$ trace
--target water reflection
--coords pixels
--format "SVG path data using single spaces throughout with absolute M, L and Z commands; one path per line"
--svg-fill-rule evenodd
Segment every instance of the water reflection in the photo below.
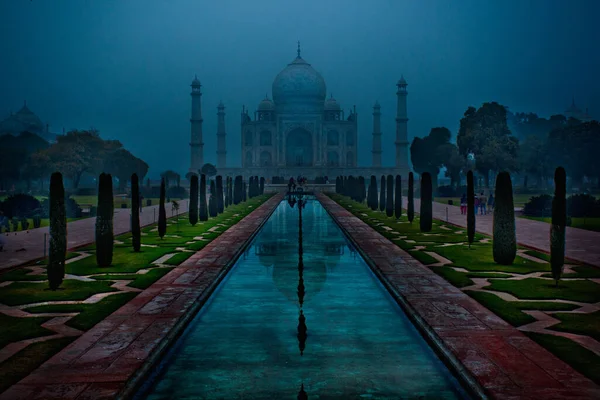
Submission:
M 304 385 L 302 382 L 301 387 L 301 388 L 298 394 L 297 399 L 300 400 L 307 400 L 308 398 L 307 394 L 304 389 Z

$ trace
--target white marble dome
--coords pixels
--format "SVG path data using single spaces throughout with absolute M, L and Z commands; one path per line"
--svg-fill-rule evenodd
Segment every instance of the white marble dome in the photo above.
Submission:
M 326 95 L 326 85 L 323 78 L 312 66 L 299 56 L 277 75 L 272 85 L 273 99 L 277 107 L 285 109 L 292 105 L 294 109 L 301 108 L 305 108 L 308 110 L 320 107 L 322 111 Z

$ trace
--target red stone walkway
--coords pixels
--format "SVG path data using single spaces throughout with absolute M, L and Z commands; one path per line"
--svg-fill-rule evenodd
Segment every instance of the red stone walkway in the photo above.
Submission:
M 413 312 L 418 325 L 422 325 L 435 341 L 466 369 L 468 375 L 474 378 L 489 397 L 501 399 L 587 399 L 600 398 L 600 388 L 549 352 L 436 274 L 325 195 L 318 194 L 317 198 L 375 266 L 374 271 L 387 282 L 398 301 Z
M 600 232 L 589 231 L 577 228 L 566 227 L 566 256 L 571 259 L 600 267 Z M 520 218 L 516 218 L 516 224 L 517 240 L 519 244 L 546 252 L 550 252 L 550 245 L 549 236 L 550 224 L 544 222 Z M 452 206 L 439 203 L 433 201 L 433 217 L 440 220 L 447 221 L 455 225 L 466 227 L 466 215 L 460 215 L 460 206 Z M 476 231 L 482 233 L 492 236 L 493 230 L 493 217 L 491 212 L 486 215 L 476 215 Z M 415 199 L 415 212 L 418 213 L 420 206 L 420 199 Z M 403 197 L 403 204 L 406 206 L 407 198 Z M 446 217 L 446 207 L 448 210 L 448 220 Z
M 5 252 L 0 252 L 0 270 L 14 267 L 42 258 L 44 254 L 44 235 L 48 233 L 48 226 L 23 232 L 11 233 L 7 235 L 2 234 Z M 95 238 L 95 217 L 68 223 L 67 230 L 68 250 L 93 243 Z M 130 231 L 130 209 L 115 209 L 113 224 L 114 235 L 119 235 Z M 158 219 L 158 205 L 147 207 L 143 207 L 140 216 L 140 225 L 145 226 L 155 223 Z M 179 201 L 180 206 L 179 213 L 186 213 L 188 209 L 188 200 Z M 171 217 L 172 211 L 170 205 L 166 205 L 167 216 Z
M 238 223 L 223 233 L 181 265 L 177 267 L 125 305 L 88 331 L 25 378 L 0 395 L 0 400 L 15 399 L 32 400 L 69 399 L 88 400 L 113 399 L 126 388 L 127 382 L 138 377 L 165 348 L 168 340 L 182 330 L 228 269 L 243 249 L 248 240 L 255 234 L 280 202 L 283 195 L 274 196 Z

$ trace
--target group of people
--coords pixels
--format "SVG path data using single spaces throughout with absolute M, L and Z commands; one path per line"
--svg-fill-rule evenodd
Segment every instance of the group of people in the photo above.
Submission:
M 486 215 L 488 211 L 492 212 L 494 207 L 494 200 L 493 193 L 490 193 L 489 199 L 482 191 L 481 194 L 474 197 L 474 212 L 477 216 L 479 210 L 480 215 Z M 460 202 L 460 210 L 463 215 L 467 213 L 467 196 L 463 192 Z
M 292 176 L 290 179 L 288 183 L 288 191 L 295 191 L 297 186 L 301 186 L 308 182 L 306 178 L 299 175 L 295 180 Z

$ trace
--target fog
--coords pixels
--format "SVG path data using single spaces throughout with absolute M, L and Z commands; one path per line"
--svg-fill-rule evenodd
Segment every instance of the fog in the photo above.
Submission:
M 226 106 L 227 166 L 240 166 L 240 112 L 244 104 L 253 112 L 266 92 L 271 98 L 271 84 L 277 73 L 296 57 L 296 41 L 301 41 L 302 57 L 324 76 L 328 89 L 347 111 L 356 104 L 359 121 L 359 166 L 371 164 L 372 104 L 378 99 L 382 109 L 383 165 L 394 165 L 396 82 L 403 73 L 408 83 L 409 138 L 426 135 L 433 126 L 447 126 L 455 136 L 461 116 L 469 105 L 479 106 L 486 101 L 497 101 L 513 111 L 535 112 L 544 117 L 563 112 L 573 98 L 597 120 L 600 116 L 600 85 L 597 74 L 600 69 L 597 21 L 600 5 L 597 0 L 432 1 L 377 1 L 187 0 L 183 1 L 109 0 L 86 2 L 79 0 L 0 0 L 0 118 L 19 109 L 24 101 L 53 130 L 98 128 L 102 137 L 120 140 L 132 153 L 149 163 L 151 178 L 168 168 L 185 174 L 189 166 L 190 116 L 190 84 L 196 73 L 202 84 L 205 162 L 216 162 L 216 106 L 221 99 Z

